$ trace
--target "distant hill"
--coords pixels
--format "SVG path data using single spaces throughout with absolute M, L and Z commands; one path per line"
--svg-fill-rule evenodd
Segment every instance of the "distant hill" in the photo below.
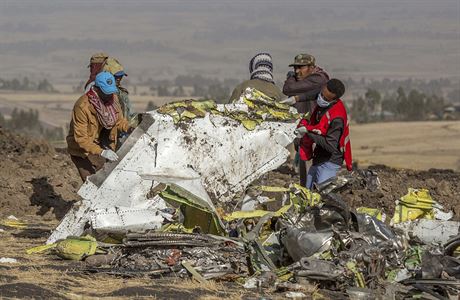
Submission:
M 104 50 L 116 57 L 124 64 L 132 82 L 149 78 L 172 78 L 179 74 L 201 74 L 206 77 L 233 78 L 246 78 L 248 60 L 259 51 L 268 51 L 273 55 L 277 79 L 283 79 L 289 64 L 297 52 L 309 52 L 316 56 L 319 65 L 323 66 L 334 76 L 343 77 L 396 78 L 415 77 L 420 78 L 459 77 L 460 64 L 459 27 L 460 2 L 456 0 L 384 1 L 242 1 L 157 1 L 151 3 L 144 1 L 86 1 L 50 1 L 39 0 L 22 2 L 4 1 L 0 2 L 0 59 L 3 77 L 20 77 L 24 74 L 37 78 L 45 77 L 56 83 L 75 83 L 86 77 L 88 57 L 94 52 Z

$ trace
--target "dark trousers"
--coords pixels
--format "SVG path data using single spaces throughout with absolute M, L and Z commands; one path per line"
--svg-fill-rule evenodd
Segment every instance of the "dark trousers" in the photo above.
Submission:
M 308 168 L 307 170 L 307 165 L 306 161 L 299 159 L 299 169 L 300 185 L 304 187 L 306 186 L 307 178 L 307 174 Z
M 102 168 L 106 160 L 102 157 L 97 155 L 91 155 L 91 154 L 87 156 L 89 157 L 81 158 L 83 157 L 73 156 L 71 154 L 71 159 L 77 168 L 80 176 L 83 182 L 85 182 L 87 177 L 91 175 L 96 173 L 98 170 Z

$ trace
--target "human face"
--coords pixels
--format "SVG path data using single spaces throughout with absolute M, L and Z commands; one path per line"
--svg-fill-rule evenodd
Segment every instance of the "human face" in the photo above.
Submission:
M 294 66 L 294 70 L 296 75 L 296 79 L 298 80 L 302 80 L 304 79 L 313 72 L 314 67 L 312 66 L 305 65 L 303 66 Z
M 97 93 L 101 100 L 105 103 L 111 101 L 113 98 L 113 94 L 108 94 L 108 95 L 103 93 L 102 91 L 99 87 L 95 87 L 95 89 Z
M 335 100 L 336 99 L 336 95 L 328 90 L 326 85 L 325 87 L 324 85 L 321 92 L 323 99 L 329 102 L 331 102 Z
M 119 87 L 120 87 L 121 81 L 123 78 L 123 76 L 115 76 L 116 86 Z

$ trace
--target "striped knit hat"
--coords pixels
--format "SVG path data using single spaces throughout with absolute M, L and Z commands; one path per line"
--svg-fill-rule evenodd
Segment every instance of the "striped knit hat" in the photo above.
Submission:
M 250 79 L 257 79 L 264 80 L 269 82 L 274 83 L 273 76 L 273 69 L 272 58 L 269 53 L 257 53 L 250 61 L 249 65 Z

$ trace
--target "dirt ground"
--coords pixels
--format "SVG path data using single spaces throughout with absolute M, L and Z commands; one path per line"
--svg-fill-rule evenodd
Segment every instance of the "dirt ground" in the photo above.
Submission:
M 0 216 L 14 215 L 18 217 L 33 214 L 42 216 L 44 220 L 50 220 L 61 219 L 70 207 L 72 202 L 78 199 L 76 192 L 81 184 L 81 180 L 69 156 L 62 151 L 57 151 L 44 141 L 31 139 L 23 136 L 12 134 L 0 128 L 0 153 L 2 157 L 0 164 L 0 200 Z
M 220 283 L 212 282 L 207 286 L 200 285 L 190 280 L 181 278 L 133 278 L 129 279 L 101 274 L 93 274 L 81 272 L 84 263 L 62 260 L 52 255 L 25 255 L 25 249 L 44 244 L 51 231 L 78 197 L 76 193 L 81 183 L 80 179 L 73 164 L 63 150 L 55 150 L 46 142 L 17 135 L 0 129 L 0 170 L 0 224 L 11 214 L 28 224 L 26 228 L 13 228 L 0 225 L 0 257 L 17 258 L 17 263 L 0 263 L 0 297 L 67 298 L 71 299 L 109 297 L 114 298 L 150 296 L 159 299 L 174 298 L 207 299 L 219 298 L 238 299 L 267 297 L 272 298 L 282 297 L 283 294 L 270 295 L 247 292 L 235 283 Z M 458 221 L 460 214 L 460 173 L 448 170 L 439 170 L 417 171 L 402 169 L 396 169 L 380 165 L 376 165 L 369 168 L 377 173 L 381 183 L 381 188 L 375 191 L 369 191 L 360 181 L 353 183 L 352 187 L 343 191 L 342 196 L 353 207 L 363 206 L 383 208 L 386 214 L 391 218 L 395 200 L 404 195 L 409 187 L 429 189 L 433 198 L 455 213 L 455 217 Z M 278 170 L 264 175 L 260 183 L 270 185 L 287 185 L 291 182 L 297 182 L 298 178 L 290 165 L 286 164 Z

